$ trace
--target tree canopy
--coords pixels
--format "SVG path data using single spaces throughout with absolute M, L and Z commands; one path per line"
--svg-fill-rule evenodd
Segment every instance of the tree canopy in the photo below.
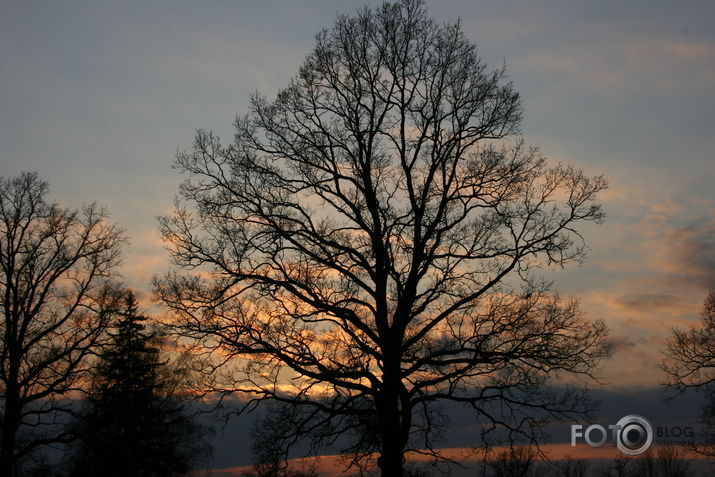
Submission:
M 42 445 L 66 440 L 68 436 L 60 427 L 53 425 L 63 407 L 56 400 L 80 389 L 90 369 L 89 359 L 103 341 L 109 319 L 107 310 L 112 308 L 117 297 L 111 282 L 120 259 L 124 237 L 120 230 L 107 222 L 107 212 L 93 204 L 77 210 L 62 207 L 47 200 L 48 183 L 40 179 L 37 173 L 23 173 L 17 177 L 0 179 L 0 308 L 3 314 L 0 324 L 0 398 L 2 405 L 0 416 L 1 447 L 0 458 L 0 475 L 12 476 L 22 458 L 30 455 Z
M 551 393 L 544 385 L 548 377 L 562 373 L 591 374 L 599 359 L 607 354 L 605 324 L 586 319 L 575 300 L 561 300 L 541 277 L 539 270 L 583 259 L 585 246 L 578 225 L 605 217 L 596 195 L 607 186 L 604 177 L 591 177 L 568 165 L 550 165 L 538 149 L 529 146 L 518 136 L 522 105 L 503 68 L 488 69 L 458 23 L 442 25 L 429 18 L 421 1 L 406 0 L 358 10 L 354 16 L 342 15 L 316 37 L 316 46 L 287 86 L 272 99 L 255 94 L 247 112 L 236 119 L 234 140 L 226 145 L 212 132 L 198 131 L 192 149 L 179 153 L 175 166 L 189 177 L 181 187 L 175 212 L 161 219 L 162 233 L 177 269 L 155 282 L 156 295 L 175 312 L 174 329 L 205 361 L 210 378 L 205 389 L 286 403 L 295 422 L 294 431 L 281 436 L 287 442 L 310 434 L 329 444 L 339 436 L 355 437 L 341 448 L 361 464 L 375 451 L 384 476 L 402 476 L 404 454 L 408 449 L 439 455 L 433 446 L 440 402 L 453 401 L 469 407 L 492 428 L 532 438 L 542 419 L 567 416 L 582 411 L 579 395 Z

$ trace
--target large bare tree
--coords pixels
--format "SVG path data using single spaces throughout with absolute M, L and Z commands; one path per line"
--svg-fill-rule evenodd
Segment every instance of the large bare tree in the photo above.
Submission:
M 607 185 L 603 177 L 589 177 L 568 165 L 548 165 L 538 150 L 528 146 L 518 137 L 521 103 L 502 67 L 490 72 L 457 24 L 441 25 L 428 18 L 420 1 L 407 0 L 337 17 L 333 27 L 317 35 L 317 44 L 292 81 L 271 100 L 257 94 L 251 98 L 249 113 L 236 118 L 234 142 L 225 145 L 211 132 L 198 131 L 193 148 L 178 155 L 175 167 L 190 176 L 181 187 L 174 214 L 161 218 L 161 228 L 177 270 L 155 281 L 157 296 L 174 311 L 176 331 L 213 365 L 208 389 L 283 402 L 295 424 L 280 435 L 286 442 L 316 433 L 328 441 L 356 437 L 342 447 L 359 461 L 377 451 L 383 476 L 401 476 L 407 449 L 439 454 L 432 446 L 440 402 L 453 401 L 470 407 L 493 427 L 530 436 L 543 419 L 577 411 L 576 400 L 544 391 L 545 378 L 562 372 L 590 374 L 606 351 L 604 323 L 588 321 L 574 300 L 560 300 L 539 277 L 539 268 L 562 265 L 583 258 L 584 244 L 576 224 L 603 219 L 595 196 Z
M 79 211 L 63 208 L 47 200 L 48 184 L 40 179 L 36 173 L 23 173 L 15 178 L 0 178 L 0 305 L 3 315 L 0 321 L 0 398 L 2 405 L 0 420 L 1 442 L 0 475 L 12 476 L 18 461 L 42 445 L 62 440 L 68 436 L 59 428 L 59 434 L 47 434 L 57 416 L 54 400 L 78 388 L 89 366 L 87 359 L 101 340 L 109 320 L 106 310 L 113 307 L 116 295 L 108 280 L 119 260 L 123 236 L 117 228 L 106 223 L 106 213 L 92 204 Z

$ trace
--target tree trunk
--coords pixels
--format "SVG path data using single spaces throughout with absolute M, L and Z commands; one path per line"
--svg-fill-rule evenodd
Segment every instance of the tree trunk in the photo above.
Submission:
M 383 442 L 381 455 L 378 462 L 381 470 L 381 477 L 403 477 L 403 450 L 399 440 L 399 431 L 394 430 L 392 431 L 383 432 Z
M 2 435 L 0 453 L 0 477 L 11 477 L 13 472 L 14 462 L 14 455 L 16 440 L 16 433 L 18 425 L 20 409 L 15 395 L 11 394 L 12 390 L 8 389 L 3 417 L 1 429 Z
M 401 417 L 399 406 L 400 372 L 399 361 L 386 359 L 383 377 L 383 391 L 377 404 L 380 421 L 381 437 L 381 455 L 378 461 L 382 477 L 403 477 L 403 453 L 405 443 L 403 437 Z

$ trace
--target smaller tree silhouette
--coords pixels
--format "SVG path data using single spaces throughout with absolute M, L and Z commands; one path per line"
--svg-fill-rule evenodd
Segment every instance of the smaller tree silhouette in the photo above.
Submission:
M 649 449 L 649 451 L 637 457 L 621 456 L 607 463 L 597 472 L 596 476 L 601 477 L 683 477 L 696 475 L 682 449 L 674 446 L 662 446 Z
M 633 461 L 635 465 L 630 475 L 632 477 L 687 477 L 693 475 L 694 473 L 682 450 L 673 446 L 661 446 L 654 450 L 653 448 Z
M 485 459 L 482 469 L 481 477 L 531 477 L 539 475 L 539 471 L 537 459 L 538 455 L 537 451 L 531 447 L 511 447 L 498 453 L 493 460 Z
M 252 470 L 243 474 L 243 477 L 315 477 L 317 473 L 317 455 L 315 447 L 310 454 L 314 456 L 289 462 L 288 447 L 299 439 L 301 434 L 308 430 L 294 427 L 296 421 L 293 415 L 297 410 L 295 406 L 281 405 L 275 402 L 269 409 L 268 413 L 258 418 L 251 430 L 251 451 L 253 463 Z
M 107 222 L 107 211 L 93 204 L 77 209 L 62 207 L 48 198 L 49 184 L 35 172 L 24 172 L 14 178 L 0 177 L 0 452 L 0 476 L 26 475 L 25 466 L 33 463 L 44 446 L 65 442 L 69 437 L 58 424 L 67 410 L 67 398 L 80 391 L 90 369 L 89 359 L 103 342 L 108 321 L 107 308 L 115 308 L 112 279 L 121 260 L 121 250 L 125 240 L 121 230 Z
M 674 328 L 667 343 L 661 368 L 668 374 L 667 386 L 679 395 L 689 389 L 694 389 L 705 392 L 708 399 L 703 411 L 702 424 L 702 434 L 698 442 L 693 446 L 696 451 L 715 458 L 715 399 L 715 289 L 711 289 L 705 301 L 701 315 L 701 323 L 686 330 Z
M 620 456 L 610 461 L 607 461 L 601 465 L 596 474 L 597 477 L 629 477 L 631 468 L 630 464 L 635 460 L 632 456 Z
M 568 455 L 565 459 L 559 460 L 553 462 L 554 467 L 552 475 L 556 477 L 585 477 L 588 475 L 589 467 L 589 462 L 585 459 L 575 459 Z
M 185 475 L 210 456 L 210 449 L 204 441 L 205 429 L 191 420 L 174 394 L 174 377 L 162 359 L 156 343 L 156 333 L 147 330 L 147 318 L 139 313 L 136 300 L 132 292 L 127 292 L 122 309 L 116 312 L 117 320 L 115 332 L 111 333 L 112 343 L 102 352 L 92 384 L 87 406 L 76 424 L 77 442 L 70 454 L 69 468 L 71 477 L 98 476 L 107 476 L 163 477 Z

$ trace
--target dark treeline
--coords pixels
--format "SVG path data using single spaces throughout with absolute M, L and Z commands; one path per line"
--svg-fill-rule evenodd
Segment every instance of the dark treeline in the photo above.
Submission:
M 529 448 L 515 448 L 503 451 L 483 463 L 479 477 L 537 477 L 547 475 L 557 477 L 663 477 L 712 476 L 715 469 L 694 465 L 682 448 L 664 446 L 651 448 L 645 453 L 636 457 L 625 456 L 611 460 L 593 460 L 568 458 L 552 461 L 540 460 L 536 451 Z
M 537 451 L 527 448 L 515 448 L 503 451 L 493 458 L 484 462 L 479 477 L 537 477 L 547 475 L 558 477 L 664 477 L 711 476 L 711 469 L 702 469 L 697 471 L 682 449 L 674 447 L 658 447 L 649 449 L 644 455 L 636 457 L 622 457 L 606 461 L 567 458 L 553 461 L 539 460 Z
M 515 447 L 491 453 L 478 464 L 472 464 L 460 470 L 453 468 L 454 475 L 480 477 L 539 477 L 543 476 L 562 477 L 710 477 L 715 476 L 715 467 L 702 460 L 693 460 L 693 455 L 678 447 L 656 446 L 639 456 L 635 457 L 624 456 L 610 460 L 606 459 L 578 459 L 567 457 L 556 460 L 550 460 L 539 454 L 537 449 L 529 447 Z M 244 473 L 241 477 L 314 477 L 321 475 L 316 470 L 315 462 L 291 462 L 291 466 L 280 460 L 264 460 L 255 464 L 252 471 Z M 444 466 L 406 462 L 405 475 L 409 477 L 433 477 L 446 475 Z M 345 475 L 358 476 L 350 473 Z M 368 471 L 367 475 L 374 475 Z

